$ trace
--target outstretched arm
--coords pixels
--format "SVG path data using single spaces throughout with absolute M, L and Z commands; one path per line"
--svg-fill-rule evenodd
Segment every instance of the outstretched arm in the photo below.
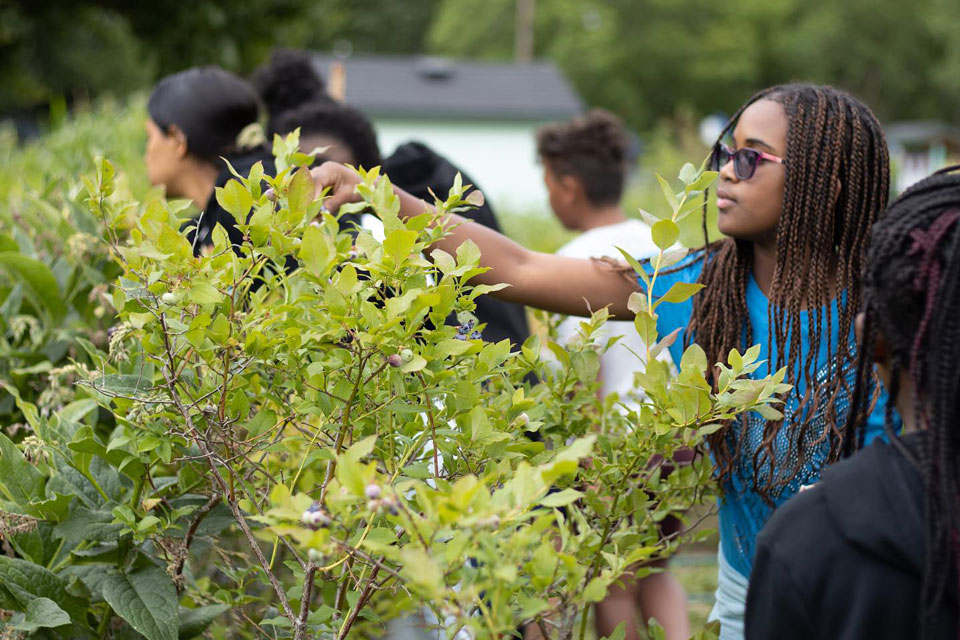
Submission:
M 466 240 L 471 240 L 480 248 L 482 265 L 490 270 L 474 279 L 475 284 L 491 284 L 504 283 L 512 285 L 492 295 L 501 299 L 568 315 L 588 316 L 592 312 L 608 305 L 612 315 L 622 319 L 634 316 L 627 308 L 628 297 L 636 288 L 633 279 L 601 262 L 530 251 L 498 232 L 450 213 L 444 220 L 444 224 L 452 224 L 452 231 L 433 246 L 452 254 Z M 358 200 L 355 189 L 360 180 L 356 173 L 339 164 L 327 162 L 312 171 L 317 195 L 325 188 L 330 187 L 326 208 L 335 211 L 343 204 Z M 424 201 L 394 186 L 401 205 L 400 216 L 406 219 L 433 208 Z

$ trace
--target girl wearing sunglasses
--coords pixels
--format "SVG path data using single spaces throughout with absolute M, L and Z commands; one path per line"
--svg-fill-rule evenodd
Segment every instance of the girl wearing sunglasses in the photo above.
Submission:
M 785 400 L 783 421 L 767 421 L 755 414 L 728 425 L 710 437 L 709 447 L 724 494 L 719 506 L 719 583 L 712 617 L 720 620 L 723 640 L 743 637 L 743 616 L 756 536 L 777 506 L 818 478 L 823 467 L 840 457 L 842 425 L 848 414 L 855 375 L 854 317 L 862 302 L 861 275 L 869 229 L 886 204 L 889 190 L 889 160 L 883 132 L 871 110 L 850 95 L 827 86 L 780 85 L 757 93 L 735 114 L 720 137 L 732 134 L 732 147 L 718 144 L 711 160 L 720 174 L 716 190 L 720 230 L 726 237 L 703 248 L 657 279 L 654 295 L 662 295 L 677 281 L 704 283 L 705 289 L 686 303 L 661 305 L 658 310 L 660 336 L 682 327 L 686 333 L 670 349 L 676 362 L 691 339 L 704 348 L 710 362 L 725 361 L 728 350 L 760 344 L 765 364 L 754 373 L 760 377 L 783 366 L 794 389 Z M 504 299 L 568 315 L 589 315 L 590 310 L 607 306 L 616 318 L 630 317 L 627 298 L 643 286 L 599 262 L 533 252 L 488 229 L 465 221 L 437 245 L 449 253 L 469 238 L 480 247 L 487 270 L 476 282 L 511 284 L 496 295 Z M 313 171 L 318 191 L 331 186 L 330 209 L 357 198 L 353 190 L 359 178 L 345 167 L 328 163 Z M 397 189 L 404 217 L 423 213 L 426 204 Z M 867 438 L 882 430 L 882 395 L 871 417 Z M 628 633 L 636 638 L 635 621 L 628 621 Z

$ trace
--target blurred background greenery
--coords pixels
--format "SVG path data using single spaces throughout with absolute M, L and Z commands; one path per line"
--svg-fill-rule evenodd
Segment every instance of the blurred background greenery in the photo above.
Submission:
M 862 97 L 884 121 L 933 118 L 956 122 L 960 113 L 960 40 L 952 34 L 960 18 L 960 4 L 953 0 L 724 0 L 536 0 L 531 29 L 534 57 L 554 60 L 589 104 L 609 108 L 642 134 L 652 130 L 661 119 L 675 116 L 678 106 L 700 114 L 731 111 L 757 88 L 795 79 L 838 84 Z M 355 53 L 426 53 L 476 59 L 510 60 L 516 53 L 517 0 L 236 0 L 226 3 L 215 0 L 132 2 L 117 0 L 7 0 L 0 7 L 0 114 L 9 114 L 64 100 L 70 102 L 108 92 L 121 94 L 147 86 L 159 76 L 196 64 L 218 64 L 243 74 L 253 70 L 275 45 Z

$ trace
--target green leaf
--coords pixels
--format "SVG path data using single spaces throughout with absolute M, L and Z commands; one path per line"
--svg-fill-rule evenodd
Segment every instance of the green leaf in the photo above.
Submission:
M 654 224 L 651 230 L 653 242 L 661 249 L 665 250 L 671 247 L 678 239 L 680 230 L 677 224 L 669 219 L 661 220 Z
M 358 460 L 370 454 L 373 450 L 377 439 L 377 435 L 372 435 L 354 443 L 347 451 L 345 455 L 354 460 Z
M 462 266 L 479 264 L 481 254 L 478 246 L 473 241 L 468 239 L 459 245 L 456 251 L 457 263 Z
M 313 200 L 315 186 L 308 167 L 302 167 L 293 174 L 288 187 L 287 196 L 288 206 L 291 212 L 298 216 L 302 216 L 306 213 L 307 209 Z
M 179 624 L 178 604 L 176 591 L 171 579 L 163 569 L 152 567 L 130 574 L 115 572 L 111 573 L 103 585 L 103 597 L 115 612 L 149 640 L 177 640 Z
M 84 602 L 67 591 L 67 581 L 45 568 L 24 560 L 0 556 L 0 606 L 23 611 L 32 599 L 39 598 L 48 598 L 69 614 L 75 622 L 84 623 L 86 607 Z M 12 598 L 4 598 L 5 592 Z
M 215 288 L 210 284 L 205 282 L 200 282 L 192 286 L 188 294 L 188 299 L 192 302 L 199 304 L 205 304 L 218 303 L 223 299 L 223 295 Z
M 178 636 L 179 640 L 189 640 L 203 633 L 212 622 L 230 609 L 229 605 L 219 604 L 189 609 L 182 606 L 179 610 L 179 629 Z
M 540 505 L 547 507 L 562 507 L 570 504 L 581 498 L 584 494 L 582 492 L 568 488 L 558 492 L 549 494 L 540 500 Z
M 68 518 L 56 526 L 53 531 L 57 538 L 62 538 L 69 545 L 73 545 L 82 541 L 97 542 L 104 542 L 116 540 L 119 533 L 123 528 L 122 524 L 113 522 L 113 515 L 108 511 L 99 510 L 95 511 L 79 505 L 73 509 Z
M 328 269 L 334 257 L 334 249 L 330 238 L 315 226 L 311 225 L 305 231 L 299 249 L 299 259 L 307 267 L 309 271 L 318 276 L 324 275 Z
M 151 390 L 153 385 L 149 379 L 141 376 L 125 374 L 108 374 L 96 379 L 93 383 L 93 387 L 97 390 L 108 395 L 134 398 L 142 396 Z
M 232 179 L 223 187 L 216 187 L 216 199 L 223 209 L 233 215 L 238 222 L 245 223 L 247 215 L 254 203 L 252 196 L 247 190 L 238 180 Z
M 603 640 L 624 640 L 626 636 L 626 621 L 624 620 L 619 623 L 611 634 Z M 687 166 L 693 166 L 688 164 Z
M 679 208 L 679 203 L 673 190 L 668 181 L 658 174 L 656 176 L 662 192 L 665 198 L 674 212 Z
M 593 578 L 584 590 L 583 595 L 586 602 L 600 602 L 606 597 L 607 591 L 607 587 L 600 578 Z
M 594 350 L 587 350 L 583 351 L 578 351 L 571 354 L 571 363 L 575 372 L 582 382 L 590 383 L 597 380 L 600 368 L 600 361 L 599 356 Z
M 71 623 L 70 616 L 53 601 L 44 597 L 30 599 L 23 614 L 15 614 L 11 621 L 11 628 L 21 631 L 31 632 L 41 628 L 54 628 Z
M 433 261 L 436 266 L 444 275 L 452 272 L 456 269 L 456 263 L 453 257 L 448 253 L 440 249 L 434 249 L 430 254 Z
M 685 163 L 679 173 L 679 179 L 686 185 L 692 184 L 697 179 L 698 173 L 697 168 L 691 163 Z
M 417 238 L 417 232 L 404 229 L 397 229 L 389 233 L 384 240 L 383 245 L 385 257 L 391 259 L 395 264 L 399 264 L 403 260 L 409 256 L 413 249 Z
M 705 353 L 699 345 L 691 344 L 684 352 L 681 359 L 680 368 L 682 370 L 690 367 L 703 374 L 706 370 L 708 365 Z
M 679 303 L 687 300 L 705 286 L 699 283 L 686 283 L 678 282 L 673 284 L 669 290 L 664 295 L 658 299 L 658 302 Z
M 0 270 L 5 271 L 13 282 L 20 284 L 25 295 L 38 310 L 47 312 L 53 321 L 59 321 L 66 315 L 67 309 L 54 274 L 44 263 L 16 252 L 2 251 L 0 255 Z
M 0 433 L 0 491 L 10 500 L 24 507 L 32 501 L 39 501 L 44 499 L 44 490 L 45 478 L 34 466 L 27 462 L 22 453 L 11 440 L 4 435 Z

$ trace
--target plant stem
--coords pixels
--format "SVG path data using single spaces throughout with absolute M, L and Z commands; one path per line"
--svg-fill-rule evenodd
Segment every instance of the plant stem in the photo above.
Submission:
M 374 565 L 374 566 L 362 593 L 342 625 L 336 640 L 344 640 L 349 632 L 357 617 L 360 611 L 366 603 L 375 584 L 375 580 L 380 569 L 380 565 Z
M 295 629 L 294 640 L 304 640 L 307 627 L 307 619 L 309 615 L 315 576 L 317 568 L 315 564 L 311 560 L 307 567 L 299 615 Z

